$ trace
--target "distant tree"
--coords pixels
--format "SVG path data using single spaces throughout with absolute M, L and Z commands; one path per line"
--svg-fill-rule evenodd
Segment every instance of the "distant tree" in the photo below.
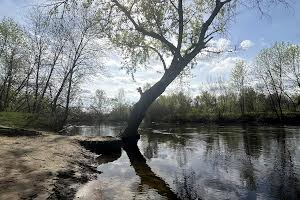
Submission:
M 239 98 L 240 108 L 241 114 L 244 115 L 245 113 L 245 87 L 247 74 L 246 63 L 242 60 L 238 60 L 240 61 L 237 61 L 231 73 L 231 77 L 232 85 L 234 89 L 238 94 Z
M 31 60 L 32 69 L 33 71 L 31 79 L 33 79 L 31 83 L 32 87 L 33 99 L 32 98 L 33 103 L 31 111 L 35 113 L 38 109 L 39 105 L 38 105 L 40 93 L 42 86 L 42 80 L 44 79 L 44 75 L 43 71 L 44 71 L 47 64 L 47 53 L 49 46 L 48 47 L 50 37 L 47 37 L 49 23 L 48 22 L 49 18 L 41 12 L 36 10 L 31 13 L 30 22 L 29 27 L 32 33 L 29 33 Z
M 100 120 L 101 120 L 106 112 L 108 112 L 108 106 L 109 100 L 104 90 L 96 90 L 95 95 L 93 99 L 93 104 L 92 102 L 91 108 L 96 114 Z
M 244 103 L 245 111 L 254 113 L 255 112 L 260 111 L 257 108 L 258 105 L 264 103 L 258 101 L 258 94 L 252 87 L 248 86 L 246 88 L 245 86 L 243 93 L 244 97 Z
M 31 70 L 34 71 L 34 74 L 30 74 L 30 77 L 35 75 L 35 82 L 33 88 L 34 97 L 33 101 L 32 112 L 37 113 L 41 111 L 43 103 L 49 101 L 50 95 L 50 87 L 55 84 L 54 82 L 56 72 L 61 70 L 63 54 L 67 43 L 67 39 L 65 29 L 61 22 L 61 19 L 52 19 L 43 9 L 39 8 L 33 8 L 29 16 L 29 23 L 26 27 L 32 32 L 30 35 L 31 48 L 30 48 L 32 60 L 32 65 Z
M 26 57 L 26 35 L 22 27 L 12 20 L 13 19 L 5 18 L 0 22 L 0 85 L 0 111 L 9 109 L 11 100 L 14 98 L 15 93 L 19 92 L 20 88 L 22 85 L 22 72 L 26 70 L 26 65 L 24 57 Z
M 285 94 L 284 70 L 285 54 L 284 43 L 275 43 L 271 48 L 267 48 L 262 50 L 257 57 L 256 62 L 255 72 L 256 76 L 264 85 L 264 87 L 269 95 L 271 105 L 279 120 L 283 120 L 283 114 L 282 99 Z
M 285 73 L 288 79 L 291 83 L 291 87 L 290 89 L 295 92 L 294 95 L 298 96 L 298 105 L 300 105 L 300 45 L 291 44 L 287 44 L 286 49 L 286 53 L 285 57 L 287 60 L 286 66 L 285 69 Z
M 285 48 L 286 54 L 285 53 L 286 65 L 285 70 L 286 76 L 290 78 L 293 82 L 294 86 L 298 87 L 299 90 L 300 88 L 300 45 L 292 44 L 285 44 Z
M 126 101 L 125 92 L 123 88 L 122 88 L 120 89 L 119 89 L 118 93 L 116 97 L 117 98 L 112 99 L 113 106 L 112 110 L 110 114 L 110 118 L 114 120 L 121 121 L 125 121 L 129 118 L 128 117 L 130 111 L 130 107 L 128 103 Z
M 216 96 L 215 96 L 207 91 L 203 91 L 200 96 L 196 96 L 198 107 L 199 108 L 201 112 L 206 113 L 215 113 L 216 111 L 217 104 L 217 100 Z
M 182 92 L 177 92 L 179 93 L 173 93 L 169 95 L 164 95 L 160 97 L 152 104 L 147 112 L 146 119 L 152 121 L 178 121 L 187 119 L 187 118 L 189 114 L 192 110 L 192 98 Z

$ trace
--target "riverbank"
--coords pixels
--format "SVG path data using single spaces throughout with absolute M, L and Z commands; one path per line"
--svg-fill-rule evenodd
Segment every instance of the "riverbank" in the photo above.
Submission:
M 90 152 L 80 145 L 78 141 L 71 137 L 51 134 L 44 132 L 36 135 L 26 136 L 19 136 L 6 134 L 2 131 L 0 135 L 0 167 L 0 199 L 4 200 L 15 199 L 73 199 L 78 188 L 88 181 L 95 178 L 98 172 L 96 166 L 93 162 L 97 155 Z
M 277 124 L 286 125 L 299 125 L 300 119 L 300 112 L 295 112 L 293 113 L 285 113 L 281 121 L 276 115 L 269 113 L 248 113 L 244 115 L 225 114 L 218 116 L 213 114 L 209 115 L 201 115 L 192 113 L 188 115 L 182 115 L 166 116 L 163 118 L 158 119 L 154 118 L 150 119 L 146 117 L 145 122 L 166 123 L 204 123 L 227 124 L 241 124 L 266 125 L 279 125 Z

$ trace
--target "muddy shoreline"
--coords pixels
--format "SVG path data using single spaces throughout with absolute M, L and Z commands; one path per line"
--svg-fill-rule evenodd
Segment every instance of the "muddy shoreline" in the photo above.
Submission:
M 74 199 L 78 189 L 88 181 L 96 179 L 97 175 L 102 172 L 97 171 L 97 164 L 96 160 L 98 155 L 87 150 L 79 144 L 78 140 L 72 137 L 53 134 L 43 132 L 39 132 L 35 135 L 30 132 L 30 135 L 18 134 L 14 129 L 9 132 L 2 130 L 0 133 L 0 154 L 1 158 L 0 163 L 0 200 L 17 199 L 48 199 L 52 200 L 59 199 Z

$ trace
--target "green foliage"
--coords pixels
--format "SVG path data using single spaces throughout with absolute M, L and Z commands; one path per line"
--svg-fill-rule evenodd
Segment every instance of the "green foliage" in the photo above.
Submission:
M 127 121 L 130 113 L 131 107 L 127 104 L 121 104 L 116 107 L 115 106 L 111 112 L 110 112 L 108 116 L 108 120 L 115 121 L 123 121 L 121 122 Z
M 254 71 L 257 78 L 261 85 L 262 90 L 267 93 L 270 100 L 270 105 L 278 117 L 282 119 L 283 117 L 284 107 L 283 103 L 287 101 L 286 98 L 293 104 L 293 110 L 297 109 L 296 108 L 296 100 L 292 95 L 299 95 L 300 87 L 300 83 L 299 79 L 300 75 L 300 64 L 299 66 L 300 57 L 299 46 L 282 42 L 276 42 L 272 47 L 263 49 L 258 55 L 256 59 L 256 65 Z
M 154 59 L 163 60 L 176 54 L 176 44 L 180 54 L 184 55 L 192 51 L 196 46 L 195 44 L 201 40 L 200 35 L 201 30 L 206 19 L 212 12 L 216 5 L 215 1 L 210 0 L 180 1 L 167 1 L 145 0 L 136 1 L 132 0 L 128 1 L 120 0 L 118 1 L 110 1 L 105 7 L 112 7 L 117 9 L 112 9 L 110 14 L 114 16 L 111 20 L 109 25 L 109 36 L 114 45 L 121 50 L 121 52 L 124 57 L 124 68 L 129 73 L 135 73 L 138 68 L 147 66 L 150 59 Z M 228 20 L 235 8 L 235 3 L 225 4 L 216 17 L 216 18 L 208 28 L 207 33 L 217 33 L 225 30 Z M 180 15 L 182 9 L 182 20 Z M 179 7 L 181 1 L 182 5 Z
M 239 93 L 242 90 L 245 85 L 245 81 L 247 74 L 246 63 L 242 60 L 238 60 L 240 61 L 237 61 L 232 71 L 231 76 L 232 81 L 233 85 L 238 91 Z
M 177 93 L 179 94 L 173 94 L 169 96 L 162 96 L 157 99 L 150 107 L 148 111 L 146 116 L 146 120 L 152 121 L 160 121 L 160 120 L 164 121 L 168 121 L 172 119 L 181 119 L 186 118 L 190 111 L 191 111 L 191 107 L 192 99 L 181 92 Z
M 22 29 L 15 21 L 10 18 L 4 18 L 0 23 L 0 33 L 1 43 L 2 45 L 4 41 L 5 42 L 12 45 L 23 41 L 23 39 L 22 35 L 24 34 Z
M 44 128 L 48 129 L 50 128 L 47 124 L 47 123 L 49 119 L 45 116 L 44 117 L 38 116 L 34 114 L 29 113 L 13 112 L 0 112 L 0 125 L 5 126 L 17 128 Z
M 201 122 L 212 121 L 219 122 L 258 121 L 268 121 L 272 122 L 278 120 L 270 103 L 271 96 L 265 95 L 256 91 L 251 87 L 246 87 L 244 90 L 244 99 L 245 113 L 240 113 L 240 96 L 236 93 L 230 93 L 230 92 L 220 95 L 207 91 L 202 92 L 202 93 L 194 98 L 188 96 L 181 92 L 176 94 L 164 95 L 157 99 L 150 107 L 146 115 L 146 121 L 165 122 Z M 286 120 L 291 121 L 299 117 L 300 113 L 293 111 L 293 105 L 288 98 L 282 98 L 282 106 Z
M 121 88 L 118 93 L 117 97 L 112 99 L 111 101 L 112 107 L 112 109 L 108 116 L 109 120 L 116 121 L 127 121 L 128 118 L 130 114 L 131 108 L 131 106 L 126 102 L 125 93 L 124 89 Z

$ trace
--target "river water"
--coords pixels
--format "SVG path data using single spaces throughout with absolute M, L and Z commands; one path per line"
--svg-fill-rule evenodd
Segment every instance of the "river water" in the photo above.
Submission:
M 78 197 L 82 199 L 190 199 L 254 199 L 300 199 L 300 127 L 290 126 L 279 127 L 271 126 L 230 125 L 215 125 L 193 124 L 186 125 L 166 124 L 153 124 L 149 127 L 140 128 L 141 139 L 137 142 L 142 158 L 135 161 L 132 157 L 140 156 L 131 156 L 123 150 L 120 155 L 115 155 L 108 158 L 102 157 L 97 170 L 103 172 L 98 176 L 98 180 L 90 182 L 78 193 Z M 115 136 L 121 132 L 124 126 L 119 124 L 103 124 L 95 127 L 87 126 L 76 127 L 72 134 L 93 135 L 106 135 Z

